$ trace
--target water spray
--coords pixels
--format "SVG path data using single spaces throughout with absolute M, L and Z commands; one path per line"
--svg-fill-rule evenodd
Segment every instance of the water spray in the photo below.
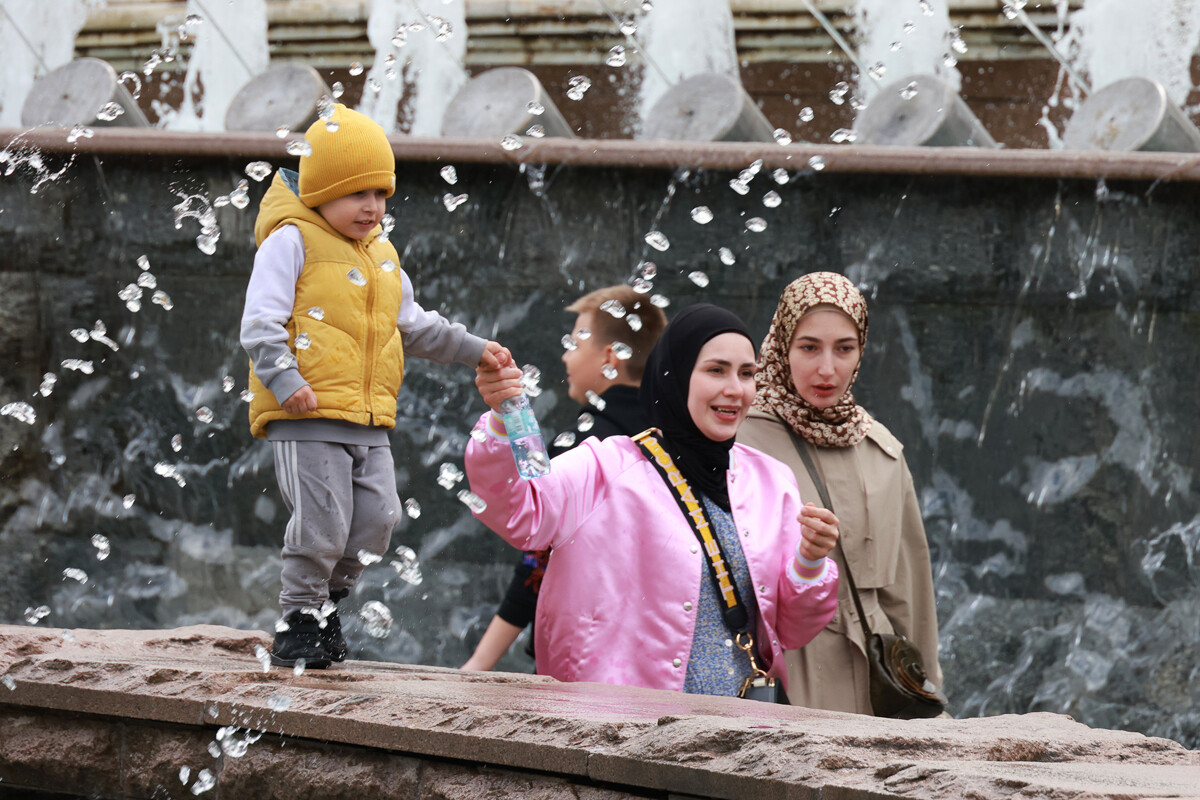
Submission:
M 1060 64 L 1074 84 L 1085 96 L 1093 93 L 1090 83 L 1080 75 L 1069 61 L 1057 48 L 1054 43 L 1029 17 L 1025 10 L 1026 0 L 1005 0 L 1003 10 L 1006 18 L 1019 20 L 1028 30 L 1052 55 Z
M 840 47 L 857 69 L 861 75 L 866 75 L 874 81 L 878 87 L 882 87 L 882 83 L 861 61 L 854 50 L 831 22 L 825 14 L 819 10 L 813 0 L 803 0 L 804 5 L 835 42 Z
M 0 4 L 0 12 L 4 15 L 19 37 L 26 45 L 37 60 L 44 72 L 49 72 L 50 68 L 46 64 L 41 55 L 26 36 L 11 14 L 7 10 L 4 5 Z

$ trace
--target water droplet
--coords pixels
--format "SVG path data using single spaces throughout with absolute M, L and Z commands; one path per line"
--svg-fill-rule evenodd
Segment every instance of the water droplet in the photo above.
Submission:
M 274 693 L 268 697 L 267 702 L 268 707 L 273 711 L 278 712 L 283 712 L 290 708 L 292 701 L 289 697 L 282 695 L 278 693 Z
M 839 128 L 832 133 L 830 137 L 831 141 L 835 143 L 852 143 L 856 140 L 857 135 L 853 130 L 844 128 Z
M 593 415 L 587 412 L 585 412 L 580 414 L 577 420 L 577 430 L 581 432 L 586 432 L 591 430 L 595 421 Z
M 11 691 L 15 691 L 16 685 L 16 680 L 9 675 L 6 674 L 0 677 L 0 681 L 5 687 Z
M 618 376 L 618 371 L 613 365 L 605 363 L 601 368 L 602 375 L 609 380 L 615 380 Z
M 611 299 L 603 302 L 599 307 L 599 310 L 604 311 L 616 319 L 621 319 L 626 315 L 627 311 L 625 307 L 617 300 Z
M 545 135 L 545 129 L 543 125 L 539 124 L 533 124 L 527 130 L 525 134 L 533 138 L 543 138 Z
M 380 222 L 382 232 L 380 238 L 382 241 L 386 241 L 391 232 L 394 230 L 395 224 L 395 218 L 390 214 L 384 214 Z
M 701 288 L 706 288 L 709 284 L 709 278 L 707 274 L 702 271 L 693 271 L 688 274 L 688 278 L 697 286 Z
M 815 117 L 815 111 L 810 107 L 806 106 L 801 109 L 797 118 L 799 123 L 807 123 L 812 121 Z
M 372 553 L 364 549 L 360 549 L 357 554 L 358 561 L 365 566 L 369 566 L 381 562 L 383 557 L 378 554 Z
M 899 52 L 902 48 L 902 43 L 899 41 L 894 41 L 890 43 L 889 48 L 889 52 Z
M 591 333 L 590 329 L 584 328 L 580 328 L 575 334 L 576 339 L 580 341 L 584 341 L 590 338 L 592 334 Z
M 416 519 L 420 517 L 421 513 L 421 507 L 419 503 L 416 499 L 411 498 L 404 500 L 404 506 L 405 512 L 409 518 Z
M 408 34 L 407 25 L 402 25 L 396 29 L 391 39 L 392 45 L 397 48 L 403 47 L 407 44 Z
M 578 345 L 574 337 L 570 334 L 565 334 L 560 340 L 564 349 L 568 351 L 573 351 L 577 349 Z
M 239 396 L 239 399 L 243 402 L 248 404 L 252 401 L 254 397 L 254 393 L 248 390 L 244 390 Z
M 126 495 L 122 499 L 122 504 L 125 509 L 131 509 L 136 501 L 136 495 L 131 493 Z
M 442 178 L 447 184 L 452 185 L 456 184 L 458 180 L 457 172 L 455 167 L 451 165 L 447 165 L 442 167 L 439 173 Z
M 822 171 L 826 166 L 826 161 L 821 155 L 813 155 L 808 161 L 808 167 L 815 171 Z
M 479 514 L 486 510 L 486 502 L 472 492 L 466 489 L 461 489 L 457 494 L 458 499 L 470 509 L 475 514 Z
M 182 435 L 178 434 L 175 434 L 170 441 L 170 445 L 173 452 L 180 452 L 182 448 Z
M 951 53 L 947 52 L 948 53 L 943 54 L 943 64 L 948 68 L 952 68 L 957 66 L 958 61 L 956 57 Z
M 347 274 L 347 278 L 349 282 L 356 286 L 364 286 L 367 284 L 367 280 L 364 274 L 356 267 L 350 270 Z
M 577 75 L 570 78 L 568 82 L 569 87 L 566 94 L 570 100 L 577 101 L 582 100 L 585 94 L 591 87 L 591 81 L 588 77 Z
M 84 374 L 94 374 L 94 369 L 93 362 L 89 360 L 73 359 L 66 359 L 61 362 L 62 368 L 74 371 L 78 371 Z M 20 404 L 11 404 L 19 406 Z
M 845 100 L 851 89 L 850 84 L 844 81 L 840 81 L 829 91 L 829 97 L 832 102 L 837 105 L 843 105 Z
M 868 75 L 876 80 L 881 80 L 887 72 L 887 66 L 882 62 L 876 62 L 868 67 Z
M 291 129 L 287 126 L 280 126 L 275 130 L 275 134 L 277 138 L 281 139 L 285 139 L 291 133 Z
M 272 174 L 273 168 L 269 162 L 263 161 L 254 161 L 247 164 L 244 169 L 245 174 L 257 182 L 260 182 Z
M 633 354 L 632 348 L 628 345 L 622 342 L 614 341 L 611 346 L 614 354 L 619 360 L 627 360 L 631 358 Z
M 207 255 L 214 255 L 217 243 L 219 240 L 219 232 L 202 233 L 196 237 L 197 248 Z
M 968 47 L 966 43 L 959 33 L 955 31 L 951 40 L 951 47 L 957 54 L 966 54 L 968 51 Z
M 35 424 L 36 420 L 36 414 L 33 408 L 28 404 L 20 401 L 6 404 L 0 408 L 0 416 L 10 416 L 19 421 L 29 425 Z
M 915 23 L 911 21 L 906 21 L 903 25 L 903 31 L 906 35 L 911 34 L 915 31 L 916 27 Z
M 111 552 L 111 547 L 110 540 L 102 534 L 97 533 L 92 535 L 90 540 L 92 545 L 96 550 L 96 559 L 99 561 L 105 561 Z
M 641 318 L 637 313 L 629 313 L 626 318 L 626 322 L 632 331 L 636 332 L 641 330 L 643 326 Z
M 603 411 L 606 406 L 606 401 L 595 392 L 591 390 L 586 390 L 585 395 L 588 403 L 594 407 L 599 411 Z
M 526 110 L 530 115 L 537 116 L 544 114 L 545 108 L 543 104 L 535 100 L 528 103 L 526 107 Z
M 746 221 L 745 226 L 746 229 L 752 232 L 763 232 L 767 227 L 767 223 L 762 217 L 754 217 Z
M 363 63 L 356 61 L 349 64 L 349 74 L 352 76 L 358 76 L 362 74 L 364 70 Z
M 126 70 L 120 73 L 118 77 L 119 83 L 125 86 L 131 97 L 135 101 L 139 99 L 142 88 L 142 82 L 140 77 L 135 72 Z
M 193 795 L 199 795 L 212 789 L 216 783 L 216 777 L 209 769 L 202 769 L 198 775 L 196 780 L 192 785 L 190 790 Z
M 382 89 L 382 84 L 378 79 L 371 77 L 366 82 L 366 86 L 368 90 L 375 94 L 379 94 Z
M 31 625 L 36 625 L 43 619 L 50 615 L 51 611 L 49 607 L 45 605 L 35 607 L 27 607 L 24 613 L 24 617 L 27 623 Z
M 916 82 L 912 81 L 907 84 L 900 90 L 899 95 L 903 100 L 910 100 L 917 96 L 918 92 L 918 86 Z
M 632 17 L 628 17 L 621 20 L 619 27 L 621 33 L 626 36 L 632 36 L 637 30 L 637 25 L 636 20 Z
M 461 469 L 449 462 L 440 464 L 437 483 L 445 489 L 450 490 L 463 479 L 464 475 Z
M 707 224 L 713 220 L 714 216 L 710 208 L 704 205 L 695 207 L 691 211 L 691 216 L 692 220 L 699 224 L 703 225 Z
M 782 128 L 778 128 L 773 131 L 773 136 L 776 142 L 781 145 L 788 145 L 792 143 L 792 138 L 789 132 Z
M 301 140 L 295 140 L 288 143 L 286 147 L 286 152 L 291 155 L 295 156 L 306 157 L 311 156 L 312 152 L 312 147 L 307 141 Z
M 606 64 L 611 67 L 620 67 L 625 65 L 627 60 L 626 49 L 621 45 L 615 45 L 610 50 L 606 58 Z
M 575 445 L 576 439 L 575 433 L 571 431 L 564 431 L 556 436 L 553 442 L 553 446 L 560 448 L 569 448 Z
M 369 635 L 377 639 L 384 639 L 388 637 L 393 623 L 392 616 L 388 608 L 379 601 L 369 601 L 362 606 L 359 615 L 363 625 L 363 630 Z
M 650 298 L 650 302 L 652 305 L 661 309 L 670 306 L 670 300 L 665 296 L 661 294 L 653 294 Z
M 334 83 L 331 88 L 331 94 L 334 99 L 339 99 L 343 96 L 345 89 L 343 83 L 339 82 Z
M 213 419 L 213 412 L 207 406 L 202 406 L 196 410 L 195 415 L 198 421 L 205 424 L 211 423 Z
M 776 208 L 781 204 L 782 200 L 781 196 L 776 191 L 769 191 L 763 196 L 762 201 L 763 205 L 768 208 Z
M 143 295 L 142 289 L 135 284 L 127 284 L 122 290 L 118 292 L 118 297 L 125 302 L 127 308 L 132 312 L 136 312 L 140 310 L 141 304 L 140 300 Z
M 736 258 L 733 252 L 727 247 L 721 247 L 718 252 L 721 262 L 727 266 L 731 266 L 736 262 Z
M 934 10 L 928 0 L 920 0 L 919 5 L 924 16 L 933 16 Z M 1024 0 L 1019 0 L 1020 5 L 1024 6 Z
M 670 243 L 666 235 L 661 232 L 656 230 L 652 230 L 644 236 L 645 242 L 656 250 L 662 252 L 670 248 Z
M 468 200 L 468 194 L 453 195 L 452 193 L 446 193 L 443 197 L 443 203 L 447 211 L 452 212 Z
M 522 375 L 520 380 L 522 390 L 530 397 L 538 397 L 542 392 L 540 385 L 541 372 L 539 368 L 531 364 L 527 364 L 522 367 Z
M 729 182 L 730 188 L 734 190 L 738 194 L 743 196 L 747 195 L 749 191 L 749 187 L 748 183 L 736 177 Z
M 137 284 L 140 288 L 147 289 L 156 289 L 157 283 L 155 276 L 151 273 L 147 272 L 142 272 L 137 279 Z M 93 338 L 97 338 L 94 335 Z
M 67 143 L 75 143 L 80 138 L 94 138 L 94 131 L 80 124 L 76 124 L 67 135 Z
M 516 136 L 510 134 L 503 137 L 500 142 L 502 148 L 507 151 L 514 151 L 521 148 L 522 146 L 521 140 Z
M 87 572 L 77 568 L 67 568 L 62 570 L 62 575 L 63 579 L 71 579 L 76 581 L 81 584 L 86 584 L 88 580 Z
M 229 202 L 235 208 L 240 210 L 246 208 L 249 203 L 249 193 L 247 180 L 242 179 L 235 188 L 229 195 Z
M 57 382 L 57 376 L 53 373 L 48 372 L 43 375 L 43 379 L 39 387 L 38 392 L 42 397 L 48 397 L 53 393 L 54 387 Z
M 125 113 L 124 109 L 116 102 L 109 102 L 102 107 L 96 114 L 96 118 L 102 121 L 112 121 L 116 119 L 120 116 Z

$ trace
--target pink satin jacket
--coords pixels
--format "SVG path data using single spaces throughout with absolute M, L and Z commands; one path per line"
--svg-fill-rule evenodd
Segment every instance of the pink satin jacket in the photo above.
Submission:
M 565 681 L 586 681 L 683 690 L 702 580 L 711 580 L 697 539 L 663 478 L 629 437 L 592 438 L 552 460 L 551 474 L 530 481 L 519 479 L 506 438 L 489 425 L 490 412 L 476 425 L 487 437 L 468 443 L 465 462 L 471 490 L 488 504 L 476 517 L 511 544 L 526 551 L 554 547 L 538 599 L 535 646 L 538 672 Z M 756 640 L 770 675 L 786 680 L 783 650 L 799 648 L 812 639 L 834 617 L 837 601 L 837 567 L 829 558 L 818 576 L 808 582 L 789 570 L 801 532 L 797 517 L 802 504 L 792 471 L 775 459 L 745 445 L 733 445 L 728 483 L 732 514 L 754 584 L 758 613 Z

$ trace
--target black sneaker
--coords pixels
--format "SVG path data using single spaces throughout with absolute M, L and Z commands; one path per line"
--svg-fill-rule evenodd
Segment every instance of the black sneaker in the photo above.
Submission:
M 330 665 L 330 657 L 323 643 L 323 636 L 317 617 L 312 614 L 294 610 L 283 619 L 288 626 L 286 630 L 276 632 L 271 655 L 271 661 L 274 665 L 294 667 L 302 658 L 307 668 L 324 669 Z
M 347 644 L 343 635 L 338 611 L 335 604 L 348 596 L 350 589 L 346 588 L 335 592 L 331 592 L 329 598 L 335 605 L 333 609 L 325 618 L 325 627 L 320 630 L 321 642 L 330 660 L 334 662 L 343 662 L 348 654 Z

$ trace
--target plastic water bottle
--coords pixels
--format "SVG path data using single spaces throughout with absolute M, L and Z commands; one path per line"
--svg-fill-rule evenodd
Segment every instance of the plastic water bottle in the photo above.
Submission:
M 543 437 L 527 397 L 524 393 L 516 397 L 505 400 L 500 405 L 501 418 L 505 426 L 518 472 L 522 478 L 527 480 L 548 474 L 550 470 L 549 457 Z

